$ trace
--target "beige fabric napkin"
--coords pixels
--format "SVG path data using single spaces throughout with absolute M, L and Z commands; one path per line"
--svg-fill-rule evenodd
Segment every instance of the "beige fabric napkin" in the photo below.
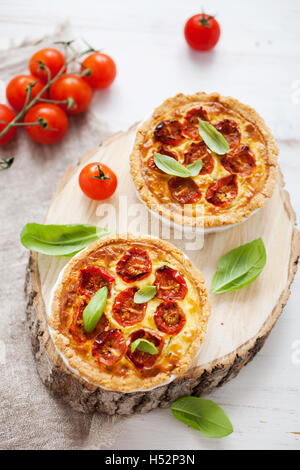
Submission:
M 5 147 L 0 147 L 0 158 L 16 157 L 11 169 L 0 172 L 1 195 L 0 209 L 1 221 L 0 283 L 1 308 L 0 319 L 0 449 L 66 449 L 97 448 L 112 445 L 115 432 L 112 425 L 112 418 L 98 415 L 94 418 L 74 411 L 53 397 L 39 379 L 31 351 L 31 347 L 25 319 L 24 278 L 28 252 L 20 245 L 19 236 L 21 229 L 26 222 L 42 222 L 46 209 L 60 179 L 68 167 L 76 163 L 81 156 L 89 149 L 94 148 L 110 133 L 110 129 L 90 112 L 86 114 L 72 117 L 67 136 L 60 143 L 50 146 L 41 146 L 29 140 L 23 129 L 18 132 L 18 138 Z M 5 103 L 5 82 L 14 75 L 26 72 L 28 59 L 40 47 L 52 45 L 53 41 L 71 39 L 72 35 L 67 25 L 58 25 L 53 36 L 45 37 L 37 41 L 26 40 L 18 46 L 0 52 L 0 102 Z

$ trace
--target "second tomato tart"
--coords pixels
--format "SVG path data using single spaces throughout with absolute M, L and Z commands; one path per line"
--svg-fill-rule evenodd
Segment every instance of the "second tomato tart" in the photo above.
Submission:
M 210 309 L 204 280 L 202 275 L 181 251 L 165 241 L 145 236 L 128 235 L 124 236 L 112 236 L 100 239 L 76 256 L 68 263 L 54 292 L 49 323 L 55 343 L 71 368 L 91 383 L 111 390 L 125 392 L 148 389 L 163 384 L 184 373 L 192 364 L 200 345 L 204 338 Z M 87 312 L 104 291 L 106 296 L 101 316 L 93 325 L 87 323 Z
M 140 125 L 138 130 L 130 159 L 132 177 L 140 197 L 149 208 L 164 217 L 181 225 L 195 225 L 209 228 L 234 224 L 243 221 L 256 209 L 261 208 L 271 196 L 276 183 L 277 171 L 277 157 L 278 151 L 270 130 L 255 110 L 230 97 L 224 97 L 216 93 L 197 93 L 193 95 L 180 94 L 167 100 L 155 110 L 152 116 Z M 200 159 L 203 166 L 196 176 L 182 177 L 166 173 L 156 165 L 155 159 L 157 154 L 164 155 L 173 159 L 185 169 Z M 226 153 L 218 154 L 212 150 L 199 134 L 199 119 L 203 122 L 211 125 L 225 141 L 227 148 Z

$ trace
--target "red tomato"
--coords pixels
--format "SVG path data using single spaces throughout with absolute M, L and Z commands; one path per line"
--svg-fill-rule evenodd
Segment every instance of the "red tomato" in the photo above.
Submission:
M 218 207 L 225 207 L 231 204 L 238 194 L 238 185 L 236 175 L 229 175 L 219 179 L 209 187 L 206 193 L 206 201 Z
M 82 343 L 94 338 L 105 330 L 107 330 L 109 326 L 109 321 L 104 313 L 102 314 L 100 319 L 96 326 L 95 330 L 91 333 L 87 333 L 84 329 L 83 322 L 83 312 L 85 308 L 88 304 L 88 299 L 82 299 L 79 304 L 76 308 L 73 317 L 72 322 L 70 326 L 69 331 L 73 337 L 77 342 Z
M 46 103 L 42 103 L 34 106 L 27 112 L 24 119 L 25 123 L 32 123 L 37 122 L 38 119 L 43 119 L 47 124 L 47 128 L 43 128 L 43 125 L 25 126 L 27 132 L 31 139 L 38 143 L 47 144 L 55 143 L 61 140 L 64 136 L 68 127 L 68 120 L 66 115 L 62 109 L 55 105 Z
M 168 266 L 164 265 L 156 270 L 156 274 L 155 285 L 157 289 L 157 293 L 156 296 L 161 299 L 168 301 L 169 300 L 180 300 L 184 299 L 186 295 L 188 290 L 186 282 L 184 278 L 180 272 Z
M 126 351 L 126 341 L 123 335 L 120 330 L 116 329 L 111 329 L 113 330 L 106 331 L 97 336 L 93 345 L 92 350 L 92 355 L 96 357 L 99 363 L 107 367 L 111 367 L 120 360 Z
M 81 270 L 79 277 L 79 291 L 82 295 L 86 295 L 90 297 L 94 295 L 99 289 L 106 286 L 108 289 L 109 296 L 113 284 L 115 281 L 114 277 L 108 272 L 104 269 L 97 266 L 91 266 Z
M 15 113 L 9 108 L 6 105 L 0 104 L 0 121 L 3 121 L 8 124 L 9 123 L 15 118 Z M 13 127 L 3 135 L 0 139 L 0 146 L 6 144 L 12 140 L 16 132 L 16 127 Z M 6 126 L 6 124 L 0 122 L 0 133 L 3 131 Z
M 159 356 L 162 350 L 164 344 L 164 340 L 156 331 L 148 329 L 140 329 L 131 334 L 130 341 L 127 351 L 127 356 L 137 369 L 151 369 Z M 142 351 L 137 348 L 135 350 L 132 354 L 131 349 L 131 345 L 137 338 L 142 338 L 153 343 L 158 350 L 158 354 L 152 354 Z
M 42 82 L 46 83 L 48 80 L 48 75 L 47 70 L 40 68 L 42 62 L 49 70 L 50 74 L 50 78 L 54 78 L 63 67 L 65 63 L 65 57 L 59 50 L 52 48 L 46 48 L 38 51 L 32 56 L 29 62 L 29 67 L 31 74 L 39 78 Z M 66 72 L 66 66 L 64 72 Z
M 129 287 L 119 293 L 115 299 L 113 306 L 113 315 L 115 319 L 121 326 L 125 327 L 134 325 L 142 321 L 146 313 L 147 303 L 141 303 L 139 304 L 134 302 L 134 297 L 135 293 L 139 290 L 137 287 Z
M 38 93 L 42 90 L 44 86 L 42 82 L 37 78 L 31 75 L 20 75 L 13 78 L 8 84 L 6 90 L 6 96 L 9 103 L 16 111 L 21 111 L 25 104 L 27 93 L 26 89 L 28 85 L 37 82 L 32 88 L 31 93 L 32 99 L 36 97 Z M 47 92 L 43 92 L 42 98 L 47 98 Z
M 79 184 L 81 189 L 85 195 L 94 200 L 103 200 L 108 198 L 113 195 L 116 189 L 117 185 L 117 178 L 114 172 L 110 168 L 105 165 L 101 163 L 96 162 L 86 165 L 81 171 L 79 177 Z
M 111 57 L 105 54 L 98 52 L 96 52 L 89 55 L 82 63 L 82 71 L 89 69 L 90 73 L 84 76 L 84 78 L 91 87 L 95 89 L 102 89 L 107 88 L 111 85 L 115 78 L 116 74 L 116 67 L 115 63 Z
M 180 307 L 176 302 L 168 301 L 163 301 L 157 308 L 155 313 L 154 320 L 158 329 L 163 332 L 170 335 L 175 335 L 179 333 L 182 329 L 186 322 L 185 314 Z
M 141 249 L 137 247 L 133 247 L 126 251 L 122 258 L 118 262 L 116 268 L 117 274 L 121 277 L 124 282 L 129 283 L 137 281 L 145 278 L 151 273 L 152 265 L 151 261 L 146 251 Z
M 218 21 L 213 17 L 204 13 L 195 15 L 188 19 L 185 25 L 184 32 L 186 40 L 190 47 L 197 50 L 202 51 L 207 51 L 213 48 L 217 43 L 219 39 L 220 35 L 220 27 Z
M 74 100 L 74 103 L 72 107 L 68 109 L 67 104 L 60 104 L 60 105 L 64 111 L 70 114 L 77 114 L 82 112 L 86 110 L 91 102 L 92 96 L 92 91 L 91 87 L 87 84 L 85 80 L 77 75 L 73 74 L 67 74 L 69 75 L 64 75 L 59 78 L 51 85 L 50 90 L 50 99 L 57 101 L 64 101 L 70 98 Z

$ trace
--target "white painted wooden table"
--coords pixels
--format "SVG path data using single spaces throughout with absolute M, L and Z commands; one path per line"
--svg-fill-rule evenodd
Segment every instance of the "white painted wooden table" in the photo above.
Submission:
M 185 43 L 182 32 L 185 19 L 199 11 L 199 1 L 153 0 L 149 2 L 134 0 L 91 1 L 71 0 L 44 2 L 29 0 L 0 0 L 0 49 L 8 48 L 12 36 L 16 45 L 26 37 L 37 37 L 52 32 L 57 22 L 69 19 L 76 34 L 114 57 L 118 67 L 118 76 L 111 90 L 96 93 L 93 104 L 96 113 L 107 123 L 112 132 L 127 128 L 134 122 L 142 118 L 166 97 L 178 92 L 215 91 L 234 96 L 257 109 L 272 129 L 279 145 L 281 166 L 294 207 L 299 218 L 300 211 L 300 3 L 296 0 L 252 0 L 242 1 L 234 0 L 205 2 L 209 13 L 216 13 L 222 29 L 221 40 L 212 53 L 197 53 L 190 50 Z M 235 430 L 231 436 L 221 440 L 210 440 L 173 419 L 168 410 L 157 410 L 149 414 L 130 418 L 113 448 L 118 449 L 245 449 L 250 448 L 293 449 L 300 448 L 300 272 L 294 282 L 290 299 L 283 314 L 262 351 L 256 357 L 233 381 L 213 393 L 210 397 L 224 408 L 232 420 Z

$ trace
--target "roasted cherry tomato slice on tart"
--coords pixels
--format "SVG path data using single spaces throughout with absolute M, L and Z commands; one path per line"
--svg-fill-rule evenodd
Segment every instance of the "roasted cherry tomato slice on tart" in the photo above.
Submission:
M 186 282 L 184 278 L 180 272 L 166 265 L 161 267 L 156 270 L 156 274 L 155 285 L 157 289 L 156 297 L 167 301 L 176 300 L 180 300 L 184 299 L 188 291 Z
M 166 145 L 176 145 L 180 144 L 183 140 L 182 131 L 182 125 L 179 121 L 175 120 L 164 120 L 157 125 L 154 131 L 154 135 L 155 139 Z
M 208 188 L 206 195 L 206 201 L 218 207 L 225 207 L 231 204 L 236 197 L 238 193 L 238 188 L 237 184 L 236 175 L 229 175 L 218 180 Z
M 141 329 L 132 333 L 130 339 L 130 343 L 127 350 L 127 356 L 137 369 L 149 369 L 153 367 L 162 350 L 164 343 L 164 339 L 156 331 L 148 329 Z M 141 338 L 149 341 L 153 343 L 158 350 L 158 354 L 152 354 L 142 351 L 136 348 L 133 354 L 131 351 L 131 345 L 135 340 Z
M 109 321 L 104 313 L 102 315 L 95 329 L 92 333 L 88 333 L 84 330 L 83 319 L 83 312 L 88 303 L 89 299 L 82 299 L 79 304 L 75 310 L 70 328 L 70 332 L 74 339 L 80 343 L 86 342 L 88 340 L 92 339 L 99 334 L 109 327 Z
M 195 143 L 196 142 L 191 143 L 188 149 L 184 154 L 184 164 L 187 165 L 194 163 L 196 161 L 201 159 L 203 164 L 202 168 L 199 174 L 201 175 L 208 174 L 212 172 L 214 168 L 214 159 L 212 155 L 209 151 L 205 143 L 202 141 Z
M 183 130 L 183 133 L 188 137 L 194 140 L 198 140 L 200 139 L 199 128 L 199 118 L 202 120 L 208 121 L 208 115 L 206 110 L 202 107 L 197 107 L 190 110 L 186 113 Z
M 252 172 L 255 167 L 256 163 L 255 162 L 255 158 L 249 147 L 250 146 L 245 145 L 236 150 L 233 154 L 228 154 L 221 160 L 222 164 L 227 171 L 233 174 L 236 174 L 242 176 L 249 176 Z
M 148 161 L 148 166 L 149 168 L 158 172 L 161 174 L 165 174 L 164 172 L 157 167 L 154 161 L 154 153 L 157 153 L 168 156 L 175 159 L 177 162 L 178 160 L 178 158 L 175 152 L 173 152 L 166 147 L 162 146 L 157 150 L 156 149 L 153 153 L 153 156 L 150 157 Z
M 126 352 L 127 347 L 125 338 L 119 329 L 112 329 L 107 331 L 106 331 L 97 336 L 93 344 L 92 351 L 92 355 L 97 358 L 98 362 L 102 365 L 107 367 L 111 367 L 119 361 L 123 357 Z
M 116 269 L 117 274 L 121 277 L 124 282 L 129 283 L 137 281 L 145 278 L 151 273 L 152 265 L 151 261 L 146 251 L 136 247 L 133 247 L 126 251 L 126 252 L 117 264 Z
M 240 144 L 241 136 L 241 132 L 240 132 L 238 124 L 234 121 L 229 119 L 224 119 L 215 125 L 215 127 L 224 137 L 227 141 L 230 147 L 230 148 L 234 148 L 238 146 Z
M 120 292 L 115 299 L 112 310 L 114 318 L 122 327 L 126 327 L 134 325 L 142 321 L 146 313 L 147 303 L 138 304 L 134 302 L 134 297 L 135 293 L 139 290 L 137 287 L 130 287 L 125 290 Z
M 109 296 L 113 283 L 115 282 L 115 278 L 108 272 L 104 269 L 97 266 L 91 266 L 80 271 L 79 280 L 79 291 L 82 295 L 86 295 L 91 298 L 99 289 L 105 286 L 108 288 Z
M 181 331 L 184 326 L 186 322 L 186 318 L 184 313 L 180 306 L 176 302 L 172 301 L 164 301 L 157 307 L 154 319 L 155 323 L 158 329 L 163 332 L 170 335 L 176 335 Z
M 169 180 L 168 185 L 171 197 L 174 201 L 183 204 L 191 204 L 195 203 L 201 199 L 201 193 L 197 185 L 192 178 L 173 177 Z

